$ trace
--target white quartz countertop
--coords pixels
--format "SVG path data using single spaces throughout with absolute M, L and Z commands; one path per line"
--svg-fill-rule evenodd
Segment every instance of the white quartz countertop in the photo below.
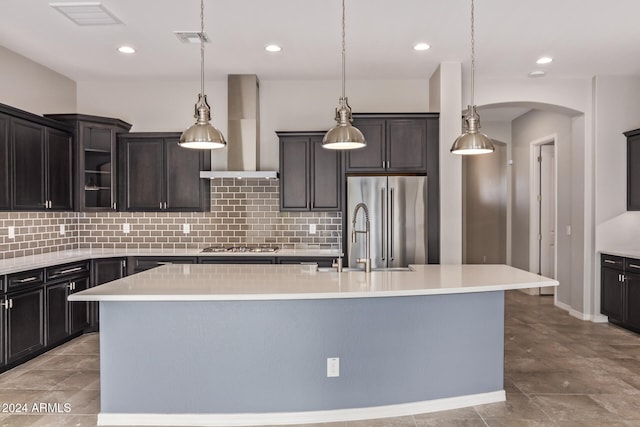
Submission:
M 318 299 L 430 295 L 497 291 L 559 285 L 557 281 L 505 265 L 413 265 L 410 271 L 375 271 L 369 274 L 359 271 L 341 272 L 318 272 L 314 266 L 305 265 L 194 264 L 190 265 L 167 265 L 130 276 L 71 295 L 68 300 L 75 301 L 211 301 Z
M 81 249 L 53 252 L 43 254 L 0 260 L 0 274 L 5 274 L 46 267 L 89 259 L 135 256 L 179 256 L 218 257 L 234 256 L 241 257 L 245 256 L 256 257 L 338 257 L 341 252 L 333 249 L 280 249 L 275 252 L 204 252 L 200 249 L 126 249 Z

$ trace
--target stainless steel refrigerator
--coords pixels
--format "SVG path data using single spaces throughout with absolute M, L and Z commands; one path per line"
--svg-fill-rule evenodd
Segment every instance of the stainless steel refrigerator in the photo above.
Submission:
M 410 264 L 424 264 L 428 262 L 427 251 L 427 176 L 348 176 L 347 181 L 347 196 L 348 204 L 347 233 L 349 267 L 363 267 L 356 264 L 356 258 L 366 258 L 365 235 L 358 233 L 355 245 L 352 241 L 354 210 L 358 203 L 363 203 L 368 207 L 370 227 L 371 268 L 405 267 Z M 356 221 L 356 230 L 365 230 L 365 216 L 362 208 L 358 210 Z

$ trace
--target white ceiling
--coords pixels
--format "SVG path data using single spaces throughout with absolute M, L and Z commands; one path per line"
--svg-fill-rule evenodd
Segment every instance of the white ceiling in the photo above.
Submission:
M 0 5 L 0 44 L 77 81 L 96 79 L 128 77 L 175 79 L 199 79 L 199 45 L 180 43 L 172 31 L 199 31 L 200 0 L 102 0 L 103 4 L 125 24 L 89 27 L 76 25 L 50 6 L 48 0 L 1 0 Z M 533 69 L 545 69 L 549 78 L 569 78 L 619 74 L 640 75 L 640 45 L 640 0 L 476 0 L 476 77 L 523 78 Z M 205 30 L 212 41 L 206 47 L 206 79 L 221 79 L 228 74 L 256 73 L 261 79 L 340 79 L 340 0 L 205 0 Z M 347 79 L 385 79 L 428 78 L 441 61 L 462 61 L 465 74 L 469 71 L 470 39 L 470 0 L 347 0 Z M 138 49 L 134 56 L 125 56 L 115 50 L 124 43 Z M 278 43 L 284 48 L 279 54 L 269 54 L 263 48 L 268 43 Z M 432 44 L 432 49 L 417 53 L 411 47 L 420 40 Z M 541 55 L 554 57 L 553 64 L 541 67 L 534 63 Z

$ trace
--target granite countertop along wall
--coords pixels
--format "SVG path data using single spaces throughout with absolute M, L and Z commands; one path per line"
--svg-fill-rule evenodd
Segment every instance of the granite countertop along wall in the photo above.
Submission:
M 195 256 L 204 257 L 213 256 L 217 257 L 232 256 L 244 256 L 257 257 L 261 256 L 272 257 L 336 257 L 340 256 L 340 251 L 335 249 L 281 249 L 276 252 L 228 252 L 216 253 L 212 252 L 204 253 L 199 249 L 79 249 L 51 252 L 43 254 L 0 260 L 0 274 L 9 274 L 22 271 L 52 266 L 90 259 L 132 256 Z

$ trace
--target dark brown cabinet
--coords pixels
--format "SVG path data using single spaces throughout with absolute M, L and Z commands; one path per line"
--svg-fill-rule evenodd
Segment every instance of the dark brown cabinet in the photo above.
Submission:
M 11 122 L 11 163 L 13 183 L 12 194 L 12 210 L 73 210 L 72 173 L 73 141 L 70 133 L 18 118 L 13 118 Z
M 78 211 L 111 211 L 117 209 L 117 166 L 116 143 L 118 134 L 128 132 L 132 125 L 119 119 L 95 116 L 75 114 L 52 114 L 45 117 L 59 121 L 73 127 L 77 153 L 75 164 L 75 176 L 76 184 L 75 201 Z
M 41 286 L 27 291 L 11 293 L 7 294 L 6 302 L 10 305 L 6 310 L 6 345 L 7 363 L 11 363 L 34 352 L 44 348 L 45 344 L 44 323 L 44 290 Z
M 343 181 L 342 176 L 342 155 L 340 151 L 324 149 L 322 145 L 323 132 L 276 132 L 280 139 L 280 211 L 339 211 L 341 207 Z
M 9 128 L 10 120 L 9 116 L 0 114 L 0 210 L 10 210 L 10 179 L 11 175 L 10 168 L 9 139 Z
M 88 289 L 89 285 L 89 261 L 49 267 L 45 269 L 46 319 L 45 325 L 47 346 L 58 344 L 73 335 L 84 331 L 89 325 L 89 306 L 87 302 L 74 302 L 68 301 L 68 296 L 76 292 Z
M 320 267 L 331 267 L 335 258 L 327 257 L 277 257 L 277 264 L 316 264 Z
M 126 258 L 107 258 L 103 259 L 93 259 L 91 270 L 92 274 L 91 287 L 97 286 L 111 281 L 119 279 L 127 275 L 127 262 Z M 89 315 L 90 331 L 97 331 L 99 328 L 99 302 L 89 302 Z
M 178 146 L 179 133 L 131 133 L 120 135 L 118 144 L 119 158 L 119 193 L 121 210 L 130 211 L 208 211 L 210 204 L 210 181 L 200 178 L 200 171 L 210 169 L 210 152 L 206 150 L 192 150 Z
M 430 153 L 429 145 L 438 144 L 438 115 L 430 113 L 417 113 L 413 114 L 354 114 L 353 125 L 362 131 L 367 141 L 367 147 L 346 152 L 346 173 L 402 172 L 421 173 L 427 173 L 427 160 Z
M 622 322 L 623 318 L 623 291 L 624 283 L 623 279 L 624 273 L 624 259 L 622 258 L 603 254 L 601 268 L 601 313 L 609 317 L 609 320 L 614 321 Z
M 627 139 L 627 211 L 633 211 L 640 210 L 640 129 L 634 130 L 623 133 Z
M 640 260 L 606 254 L 601 254 L 601 313 L 608 316 L 609 321 L 636 332 L 640 332 Z

